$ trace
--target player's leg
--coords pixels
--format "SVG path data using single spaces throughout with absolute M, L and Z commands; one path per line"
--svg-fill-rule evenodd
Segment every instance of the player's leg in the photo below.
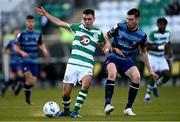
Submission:
M 63 83 L 63 89 L 62 98 L 62 102 L 64 110 L 65 111 L 59 112 L 57 116 L 69 116 L 71 112 L 70 109 L 71 100 L 70 95 L 72 90 L 73 84 L 65 83 Z
M 148 79 L 147 83 L 148 81 L 147 85 L 146 92 L 144 99 L 145 101 L 149 102 L 151 98 L 151 91 L 153 90 L 154 86 L 154 82 L 150 79 Z
M 25 84 L 25 80 L 24 75 L 22 71 L 23 70 L 17 70 L 16 77 L 17 75 L 16 79 L 16 83 L 17 82 L 14 90 L 14 94 L 17 96 L 24 85 Z
M 25 99 L 26 103 L 30 105 L 31 103 L 31 98 L 30 100 L 31 96 L 31 91 L 32 87 L 36 84 L 37 80 L 38 79 L 34 76 L 32 74 L 29 70 L 28 72 L 23 73 L 25 74 L 25 85 L 24 85 Z
M 111 106 L 111 101 L 114 91 L 115 82 L 116 74 L 117 72 L 116 67 L 114 63 L 108 63 L 106 69 L 107 67 L 107 71 L 108 75 L 106 84 L 105 89 L 105 110 L 104 110 L 106 115 L 108 115 L 114 110 L 114 106 Z
M 158 86 L 159 86 L 166 83 L 170 78 L 171 74 L 169 70 L 163 70 L 161 74 L 161 78 L 158 78 L 160 79 L 156 81 L 158 82 L 156 82 Z
M 130 79 L 131 81 L 131 83 L 128 95 L 128 101 L 124 111 L 124 114 L 129 115 L 137 115 L 131 111 L 133 110 L 131 109 L 137 95 L 139 89 L 140 79 L 140 74 L 136 66 L 132 66 L 132 67 L 128 69 L 125 73 Z
M 7 91 L 8 88 L 12 83 L 13 82 L 15 81 L 12 79 L 7 80 L 9 81 L 4 80 L 2 84 L 1 91 L 1 96 L 4 96 L 6 91 Z
M 24 64 L 23 68 L 24 66 L 23 70 L 24 69 L 25 82 L 24 86 L 25 98 L 26 103 L 30 105 L 31 103 L 31 99 L 30 101 L 31 95 L 31 90 L 33 86 L 37 83 L 38 68 L 38 65 L 35 63 L 24 63 L 23 66 Z
M 66 68 L 66 69 L 63 81 L 63 89 L 62 98 L 62 102 L 64 110 L 64 111 L 58 113 L 57 116 L 69 116 L 71 112 L 70 109 L 71 100 L 70 96 L 72 89 L 73 85 L 75 85 L 77 81 L 77 76 L 76 67 L 75 69 L 73 65 L 69 65 L 69 63 Z
M 5 96 L 4 95 L 9 86 L 15 83 L 16 73 L 15 75 L 16 64 L 11 62 L 10 63 L 10 67 L 9 80 L 8 81 L 4 80 L 2 84 L 1 92 L 1 96 Z
M 148 79 L 147 83 L 147 87 L 146 92 L 144 99 L 145 101 L 149 102 L 151 98 L 151 93 L 152 91 L 156 91 L 158 95 L 157 88 L 155 83 L 152 79 Z M 148 58 L 149 60 L 150 66 L 154 72 L 158 73 L 159 69 L 159 59 L 155 56 L 151 56 L 153 55 L 148 54 Z
M 90 86 L 90 84 L 92 80 L 92 76 L 91 75 L 87 75 L 83 77 L 82 82 L 81 90 L 79 92 L 77 96 L 75 106 L 71 114 L 71 117 L 77 118 L 75 117 L 80 117 L 79 112 L 79 111 L 83 105 L 83 103 L 84 103 L 87 96 L 88 90 Z
M 159 65 L 159 69 L 160 73 L 159 74 L 160 78 L 154 83 L 154 87 L 153 90 L 154 96 L 158 97 L 159 96 L 158 92 L 157 87 L 165 83 L 170 79 L 171 73 L 169 69 L 169 66 L 166 59 L 162 57 L 163 58 L 160 58 L 158 59 L 161 65 Z

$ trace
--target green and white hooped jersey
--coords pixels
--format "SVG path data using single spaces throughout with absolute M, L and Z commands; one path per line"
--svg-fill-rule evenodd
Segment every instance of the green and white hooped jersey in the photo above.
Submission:
M 84 25 L 85 24 L 79 23 L 78 24 L 72 23 L 74 24 L 70 24 L 69 27 L 75 34 L 74 39 L 72 46 L 72 49 L 71 54 L 69 58 L 68 63 L 69 64 L 85 67 L 92 68 L 93 70 L 94 66 L 94 57 L 96 48 L 99 43 L 103 43 L 104 41 L 104 37 L 102 31 L 97 28 L 93 27 L 89 29 L 85 28 Z
M 158 31 L 152 31 L 149 36 L 150 38 L 150 40 L 148 40 L 148 43 L 151 44 L 158 46 L 164 44 L 171 42 L 170 41 L 170 32 L 168 31 L 163 32 L 165 33 L 161 33 Z M 160 57 L 164 56 L 165 52 L 165 50 L 160 51 L 156 51 L 148 50 L 148 53 L 152 55 Z

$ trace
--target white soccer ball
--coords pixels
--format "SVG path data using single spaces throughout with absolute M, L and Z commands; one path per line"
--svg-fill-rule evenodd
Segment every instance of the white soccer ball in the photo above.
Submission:
M 48 101 L 48 103 L 47 101 L 43 107 L 43 113 L 48 117 L 54 117 L 60 110 L 59 106 L 56 102 L 52 101 Z

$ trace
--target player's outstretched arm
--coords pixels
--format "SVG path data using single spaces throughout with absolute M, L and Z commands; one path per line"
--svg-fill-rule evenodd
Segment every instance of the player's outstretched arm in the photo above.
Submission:
M 43 54 L 45 58 L 49 58 L 50 55 L 47 48 L 44 43 L 40 45 L 39 46 L 39 47 Z
M 69 24 L 51 15 L 42 7 L 40 8 L 35 8 L 35 12 L 43 16 L 45 16 L 53 23 L 61 27 L 69 29 Z
M 155 81 L 159 79 L 159 77 L 151 68 L 149 62 L 147 53 L 146 48 L 146 47 L 142 48 L 141 49 L 141 54 L 143 58 L 144 63 L 152 79 Z

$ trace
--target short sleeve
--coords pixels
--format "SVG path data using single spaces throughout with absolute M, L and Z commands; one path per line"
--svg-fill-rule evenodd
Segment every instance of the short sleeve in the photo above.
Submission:
M 140 43 L 140 46 L 141 48 L 146 47 L 147 43 L 147 35 L 145 34 Z
M 70 30 L 75 32 L 78 28 L 79 27 L 79 23 L 71 23 L 69 26 Z
M 110 38 L 114 37 L 115 33 L 116 34 L 118 27 L 118 23 L 117 25 L 107 32 L 107 34 L 109 37 Z
M 40 44 L 41 46 L 43 42 L 42 39 L 42 34 L 40 33 L 38 41 L 39 46 Z
M 15 44 L 20 45 L 22 38 L 22 34 L 20 32 L 17 36 L 17 38 L 15 40 Z
M 101 33 L 99 37 L 99 42 L 102 43 L 103 43 L 105 39 L 104 36 L 103 32 L 101 30 Z
M 149 36 L 149 39 L 147 43 L 152 44 L 154 39 L 154 32 L 151 32 Z

